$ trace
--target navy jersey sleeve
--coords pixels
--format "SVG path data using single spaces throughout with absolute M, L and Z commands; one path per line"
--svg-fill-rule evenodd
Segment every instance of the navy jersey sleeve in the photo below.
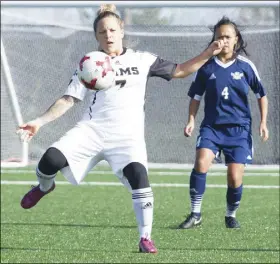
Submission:
M 196 72 L 193 80 L 188 93 L 188 96 L 198 101 L 200 101 L 205 91 L 206 87 L 206 80 L 205 75 L 204 75 L 202 70 L 201 69 Z
M 160 77 L 166 80 L 171 80 L 176 69 L 177 65 L 177 64 L 171 62 L 158 57 L 157 57 L 153 64 L 152 64 L 150 68 L 149 75 L 150 77 L 157 76 L 155 77 Z
M 248 83 L 252 90 L 255 94 L 257 98 L 260 98 L 266 95 L 266 93 L 265 89 L 262 84 L 261 81 L 260 77 L 257 70 L 255 66 L 251 61 L 249 64 L 249 66 L 247 72 L 247 77 Z

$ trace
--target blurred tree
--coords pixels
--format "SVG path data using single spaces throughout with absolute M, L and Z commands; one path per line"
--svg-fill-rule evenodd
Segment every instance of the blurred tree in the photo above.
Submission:
M 135 9 L 133 10 L 126 8 L 123 13 L 124 15 L 124 19 L 126 24 L 147 25 L 165 25 L 170 24 L 173 18 L 172 15 L 168 17 L 166 16 L 162 16 L 160 12 L 161 12 L 161 8 L 155 8 Z
M 263 7 L 259 8 L 249 7 L 244 7 L 240 12 L 239 16 L 240 20 L 243 24 L 252 25 L 279 25 L 279 8 L 273 7 Z

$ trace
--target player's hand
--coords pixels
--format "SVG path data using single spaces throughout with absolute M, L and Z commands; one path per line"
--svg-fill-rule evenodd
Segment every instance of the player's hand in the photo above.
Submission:
M 40 120 L 34 120 L 27 123 L 25 123 L 19 126 L 16 132 L 16 134 L 18 134 L 22 142 L 29 142 L 38 131 L 42 125 L 39 121 Z
M 220 53 L 224 46 L 224 41 L 222 40 L 216 40 L 218 41 L 213 41 L 207 49 L 208 53 L 209 51 L 210 56 L 214 56 Z
M 195 126 L 194 122 L 190 122 L 185 126 L 184 130 L 184 134 L 186 137 L 190 137 L 191 136 L 193 131 L 195 127 Z
M 269 136 L 269 132 L 265 123 L 260 123 L 259 132 L 260 136 L 264 142 L 268 140 Z

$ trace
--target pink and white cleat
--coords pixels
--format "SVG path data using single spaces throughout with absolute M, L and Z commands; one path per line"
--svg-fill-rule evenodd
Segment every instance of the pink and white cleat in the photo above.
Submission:
M 153 241 L 146 238 L 144 238 L 142 237 L 139 243 L 139 252 L 146 253 L 156 253 L 158 252 L 156 247 L 155 246 Z
M 22 208 L 27 209 L 29 209 L 33 207 L 38 203 L 41 198 L 55 189 L 55 183 L 53 183 L 52 187 L 46 192 L 41 191 L 38 185 L 34 187 L 27 193 L 26 193 L 24 197 L 22 198 L 21 203 Z

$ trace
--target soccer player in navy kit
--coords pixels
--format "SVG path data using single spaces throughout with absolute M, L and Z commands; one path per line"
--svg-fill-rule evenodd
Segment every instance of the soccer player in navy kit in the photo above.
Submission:
M 189 106 L 189 115 L 188 122 L 184 130 L 185 136 L 190 137 L 195 127 L 195 117 L 198 110 L 201 98 L 205 93 L 205 115 L 201 125 L 196 144 L 196 157 L 195 164 L 190 177 L 190 186 L 189 191 L 191 203 L 191 212 L 187 217 L 179 226 L 180 229 L 187 229 L 200 225 L 202 220 L 201 213 L 202 198 L 205 191 L 207 172 L 213 160 L 223 151 L 227 168 L 227 180 L 228 186 L 226 196 L 226 205 L 225 224 L 227 228 L 240 228 L 240 225 L 236 218 L 236 212 L 239 206 L 242 194 L 242 181 L 245 165 L 252 162 L 253 152 L 251 130 L 251 116 L 248 99 L 249 90 L 251 89 L 257 97 L 261 118 L 259 129 L 260 136 L 266 141 L 269 137 L 269 133 L 267 127 L 267 115 L 268 103 L 266 93 L 261 81 L 255 65 L 248 59 L 240 55 L 243 51 L 247 56 L 246 46 L 240 32 L 235 23 L 226 17 L 223 17 L 214 27 L 211 43 L 216 40 L 224 40 L 224 47 L 220 53 L 212 58 L 198 70 L 192 83 L 188 93 L 191 98 Z

